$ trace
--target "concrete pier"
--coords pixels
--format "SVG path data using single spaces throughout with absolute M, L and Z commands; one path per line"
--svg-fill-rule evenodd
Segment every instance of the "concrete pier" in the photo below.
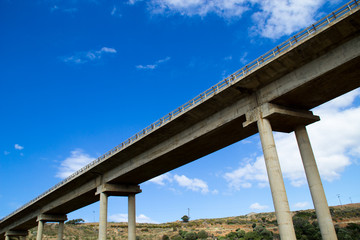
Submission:
M 63 234 L 63 222 L 67 220 L 67 216 L 65 215 L 58 215 L 44 214 L 40 214 L 37 218 L 38 225 L 37 238 L 35 239 L 40 240 L 42 240 L 44 226 L 46 222 L 59 222 L 59 227 L 58 240 L 60 236 L 60 233 L 62 238 Z M 62 227 L 60 227 L 60 226 L 62 222 Z M 61 230 L 61 234 L 60 231 Z
M 64 226 L 64 222 L 59 222 L 58 235 L 58 236 L 57 240 L 63 240 Z
M 337 240 L 337 238 L 335 230 L 323 187 L 311 145 L 305 126 L 300 126 L 295 129 L 295 133 L 304 167 L 312 198 L 316 213 L 322 237 L 322 239 L 327 240 Z
M 279 229 L 281 239 L 286 240 L 296 240 L 296 237 L 294 229 L 285 188 L 281 170 L 274 140 L 271 126 L 269 120 L 260 117 L 257 122 L 259 132 L 266 165 L 270 186 Z
M 136 238 L 136 215 L 135 198 L 135 194 L 129 194 L 128 199 L 128 240 L 135 240 Z
M 99 240 L 106 240 L 107 230 L 107 220 L 108 202 L 108 196 L 106 193 L 102 192 L 101 194 L 100 192 L 100 207 L 99 226 Z
M 28 231 L 9 231 L 5 233 L 5 238 L 6 240 L 10 240 L 14 237 L 19 239 L 20 240 L 25 240 L 28 235 Z
M 128 239 L 135 240 L 136 238 L 136 221 L 135 198 L 135 194 L 142 192 L 138 185 L 128 185 L 112 184 L 106 183 L 98 186 L 95 195 L 100 195 L 100 210 L 99 233 L 99 240 L 106 240 L 107 215 L 108 208 L 108 204 L 107 204 L 109 196 L 123 196 L 128 197 Z
M 38 223 L 37 236 L 36 240 L 42 240 L 43 230 L 45 222 L 43 220 L 39 220 Z

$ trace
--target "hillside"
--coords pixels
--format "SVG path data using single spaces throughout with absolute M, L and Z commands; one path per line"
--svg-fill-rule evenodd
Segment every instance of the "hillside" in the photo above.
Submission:
M 256 213 L 241 216 L 212 219 L 200 219 L 184 223 L 180 221 L 160 224 L 137 224 L 137 233 L 138 239 L 144 240 L 153 239 L 198 239 L 202 238 L 213 239 L 250 239 L 238 237 L 244 234 L 257 231 L 264 235 L 263 239 L 278 239 L 278 230 L 274 212 L 254 214 Z M 339 240 L 344 239 L 360 239 L 360 203 L 340 206 L 330 207 L 331 214 L 339 236 Z M 84 223 L 75 225 L 71 224 L 65 224 L 65 230 L 64 234 L 66 240 L 73 240 L 84 239 L 89 240 L 98 238 L 98 223 Z M 303 239 L 318 239 L 315 237 L 316 228 L 316 216 L 314 210 L 293 211 L 294 224 L 297 226 L 300 224 L 302 230 L 306 226 L 313 231 L 312 238 L 300 238 Z M 108 223 L 108 239 L 127 239 L 127 223 Z M 45 226 L 43 239 L 56 239 L 57 235 L 57 224 L 50 223 Z M 30 234 L 29 239 L 36 239 L 36 228 L 30 230 Z M 349 231 L 357 232 L 350 238 L 346 238 Z M 297 235 L 299 235 L 299 240 L 301 234 L 297 230 Z M 253 240 L 258 238 L 249 238 Z

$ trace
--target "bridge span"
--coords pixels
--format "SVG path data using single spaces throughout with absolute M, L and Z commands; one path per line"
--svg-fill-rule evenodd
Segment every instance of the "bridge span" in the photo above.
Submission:
M 59 222 L 59 239 L 63 238 L 63 224 L 66 219 L 66 214 L 100 200 L 99 240 L 106 239 L 107 209 L 107 200 L 109 196 L 127 196 L 129 205 L 129 239 L 135 240 L 135 195 L 141 192 L 139 184 L 200 158 L 259 132 L 264 154 L 281 239 L 296 239 L 280 167 L 273 138 L 272 131 L 295 132 L 314 204 L 323 239 L 337 239 L 322 185 L 306 130 L 307 125 L 320 119 L 312 114 L 311 109 L 360 86 L 360 12 L 357 0 L 353 0 L 268 52 L 209 89 L 149 126 L 22 207 L 0 220 L 0 239 L 27 236 L 29 229 L 38 226 L 37 240 L 41 240 L 44 222 Z

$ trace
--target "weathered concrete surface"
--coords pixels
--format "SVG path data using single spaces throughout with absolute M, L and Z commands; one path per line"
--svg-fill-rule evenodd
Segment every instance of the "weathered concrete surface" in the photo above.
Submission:
M 134 192 L 133 194 L 128 195 L 128 240 L 136 240 L 136 200 Z
M 111 156 L 105 161 L 91 168 L 86 172 L 38 200 L 14 215 L 3 219 L 0 223 L 0 240 L 5 232 L 11 230 L 26 230 L 35 226 L 37 216 L 43 213 L 50 214 L 66 214 L 99 200 L 99 195 L 95 194 L 98 187 L 104 183 L 137 185 L 154 177 L 188 163 L 231 144 L 257 133 L 256 126 L 242 127 L 247 112 L 265 103 L 272 103 L 283 106 L 298 109 L 308 110 L 360 86 L 360 29 L 360 14 L 358 10 L 347 15 L 323 29 L 306 41 L 289 49 L 270 62 L 250 73 L 245 78 L 185 113 L 121 151 Z
M 328 205 L 323 187 L 315 160 L 315 159 L 310 142 L 305 126 L 299 126 L 295 129 L 295 133 L 299 148 L 305 171 L 311 194 L 315 208 L 316 213 L 322 237 L 323 240 L 337 240 L 337 237 Z
M 99 240 L 106 240 L 107 232 L 107 222 L 108 204 L 108 196 L 106 193 L 102 192 L 100 194 L 100 204 L 99 223 Z
M 292 220 L 292 216 L 290 210 L 287 197 L 284 183 L 277 152 L 273 135 L 271 125 L 269 120 L 260 116 L 258 117 L 257 124 L 261 141 L 267 172 L 272 195 L 276 216 L 277 221 L 279 228 L 280 238 L 290 240 L 296 240 L 295 232 Z

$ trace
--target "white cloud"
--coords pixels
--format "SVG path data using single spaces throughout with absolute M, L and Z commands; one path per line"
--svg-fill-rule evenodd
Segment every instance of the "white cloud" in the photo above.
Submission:
M 91 50 L 87 52 L 79 52 L 71 56 L 67 57 L 63 57 L 60 59 L 66 63 L 81 64 L 86 63 L 91 61 L 100 60 L 104 55 L 105 54 L 113 54 L 117 53 L 116 49 L 107 47 L 103 47 L 99 50 Z
M 257 183 L 259 187 L 263 187 L 267 185 L 268 180 L 266 172 L 265 162 L 264 162 L 262 157 L 257 157 L 254 163 L 251 159 L 245 160 L 247 163 L 242 164 L 239 168 L 231 172 L 225 173 L 224 177 L 229 184 L 229 187 L 239 191 L 242 188 L 251 188 L 253 183 Z
M 257 210 L 264 210 L 268 208 L 268 206 L 264 205 L 260 205 L 260 204 L 256 202 L 257 203 L 254 203 L 250 205 L 250 209 Z
M 4 150 L 4 155 L 9 155 L 10 153 L 11 152 L 5 151 Z
M 360 106 L 353 107 L 352 104 L 356 97 L 360 97 L 360 89 L 358 89 L 314 109 L 314 114 L 319 115 L 322 120 L 307 127 L 310 139 L 314 152 L 320 174 L 323 180 L 332 181 L 339 179 L 344 169 L 360 158 L 360 148 L 358 143 L 360 142 Z M 275 141 L 284 178 L 290 180 L 291 185 L 296 187 L 301 186 L 307 183 L 303 166 L 294 133 L 287 134 L 281 133 L 275 133 Z M 250 184 L 255 182 L 261 185 L 265 185 L 267 181 L 265 164 L 262 156 L 241 165 L 238 169 L 227 173 L 223 176 L 229 182 L 229 187 L 238 190 L 242 187 L 250 186 Z
M 23 150 L 24 148 L 24 147 L 18 144 L 15 144 L 14 147 L 16 150 Z
M 114 214 L 109 216 L 109 220 L 115 222 L 128 222 L 128 214 Z M 158 222 L 155 221 L 148 217 L 143 214 L 141 214 L 136 217 L 136 222 L 139 223 L 153 223 L 157 224 Z
M 200 179 L 196 178 L 191 179 L 184 175 L 176 175 L 178 174 L 173 175 L 170 173 L 166 173 L 147 181 L 149 182 L 163 186 L 167 186 L 169 190 L 173 191 L 174 193 L 179 194 L 180 192 L 178 189 L 174 188 L 174 183 L 189 190 L 196 192 L 200 192 L 204 194 L 210 193 L 215 195 L 219 193 L 220 192 L 216 189 L 210 191 L 208 186 L 206 182 Z
M 85 153 L 81 149 L 78 149 L 71 151 L 71 155 L 61 162 L 60 166 L 56 175 L 56 177 L 61 178 L 65 178 L 69 176 L 73 173 L 85 166 L 94 160 L 94 158 Z
M 213 14 L 228 20 L 241 18 L 244 12 L 251 10 L 253 11 L 252 16 L 253 24 L 252 31 L 264 37 L 274 39 L 280 38 L 281 36 L 288 35 L 309 25 L 314 22 L 318 9 L 327 1 L 323 0 L 152 0 L 148 2 L 148 9 L 154 14 L 178 14 L 186 16 L 196 16 L 205 17 L 206 15 Z M 130 0 L 129 4 L 133 5 L 138 1 Z
M 158 60 L 153 64 L 143 65 L 137 65 L 136 68 L 139 69 L 148 69 L 152 70 L 158 67 L 160 63 L 161 64 L 164 63 L 170 60 L 171 59 L 170 57 L 166 57 L 166 58 Z
M 159 185 L 165 186 L 165 182 L 171 182 L 173 181 L 172 177 L 170 173 L 165 173 L 165 174 L 158 176 L 148 181 Z
M 310 206 L 309 202 L 298 202 L 296 203 L 292 206 L 296 209 L 301 209 L 308 208 Z
M 174 179 L 180 186 L 196 192 L 200 192 L 204 194 L 208 193 L 209 191 L 207 183 L 202 180 L 196 178 L 192 179 L 189 178 L 184 175 L 178 176 L 180 175 L 174 175 Z
M 260 0 L 256 2 L 260 5 L 260 10 L 252 15 L 252 18 L 255 24 L 252 29 L 264 37 L 275 39 L 282 37 L 280 36 L 288 35 L 305 27 L 316 21 L 314 18 L 318 9 L 324 4 L 324 0 Z

